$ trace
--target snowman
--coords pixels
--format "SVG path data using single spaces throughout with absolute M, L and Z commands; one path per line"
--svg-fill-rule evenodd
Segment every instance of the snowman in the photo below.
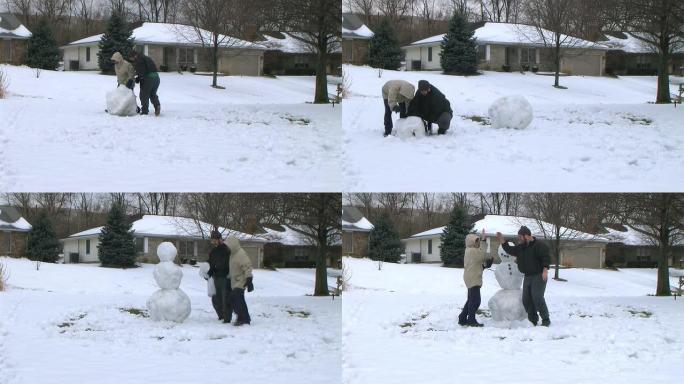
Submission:
M 500 245 L 497 252 L 502 262 L 497 267 L 495 271 L 495 277 L 502 289 L 497 292 L 489 301 L 488 304 L 491 314 L 493 320 L 499 322 L 507 322 L 512 323 L 513 321 L 524 320 L 526 317 L 526 313 L 522 303 L 522 292 L 521 288 L 523 280 L 523 274 L 518 270 L 517 265 L 512 256 L 506 253 Z
M 180 267 L 172 263 L 178 253 L 175 247 L 171 242 L 163 242 L 157 248 L 157 254 L 161 262 L 156 265 L 153 274 L 155 280 L 157 284 L 161 289 L 157 290 L 147 301 L 147 306 L 151 319 L 157 321 L 161 321 L 165 320 L 169 321 L 182 322 L 188 317 L 191 311 L 191 305 L 190 300 L 186 293 L 179 289 L 183 273 Z

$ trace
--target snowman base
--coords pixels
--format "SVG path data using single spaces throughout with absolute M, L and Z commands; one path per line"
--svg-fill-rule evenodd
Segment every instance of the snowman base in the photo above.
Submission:
M 410 116 L 405 118 L 401 118 L 395 121 L 394 125 L 393 134 L 398 137 L 404 139 L 420 138 L 426 136 L 425 127 L 421 118 L 414 116 Z
M 487 302 L 491 313 L 492 320 L 496 322 L 511 322 L 524 320 L 528 317 L 522 303 L 522 290 L 511 290 L 501 289 Z
M 180 323 L 187 319 L 191 311 L 191 303 L 189 297 L 181 289 L 160 289 L 154 293 L 147 301 L 147 306 L 151 319 L 155 321 L 172 321 Z

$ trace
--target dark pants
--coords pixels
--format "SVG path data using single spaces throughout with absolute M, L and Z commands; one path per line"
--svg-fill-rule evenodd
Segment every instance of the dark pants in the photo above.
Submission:
M 245 289 L 236 288 L 232 290 L 231 299 L 233 304 L 233 308 L 237 316 L 237 321 L 247 323 L 251 323 L 251 318 L 249 314 L 247 305 L 244 297 Z
M 393 112 L 390 107 L 387 99 L 384 99 L 384 103 L 385 111 L 384 120 L 385 134 L 387 135 L 391 134 L 393 128 L 392 113 Z M 400 118 L 406 118 L 407 116 L 406 108 L 406 104 L 402 102 L 403 103 L 399 103 L 400 109 Z
M 430 132 L 432 128 L 432 124 L 435 123 L 438 125 L 438 134 L 445 134 L 446 132 L 450 127 L 450 122 L 452 119 L 452 114 L 448 112 L 444 112 L 438 117 L 437 121 L 433 122 L 429 122 L 428 125 Z
M 160 79 L 157 77 L 145 77 L 140 84 L 140 91 L 139 95 L 142 105 L 141 114 L 145 115 L 149 113 L 149 103 L 151 99 L 153 107 L 159 107 L 160 103 L 157 95 L 157 91 L 159 87 L 160 83 Z
M 231 293 L 230 280 L 226 277 L 214 277 L 214 282 L 216 293 L 212 298 L 212 304 L 219 319 L 224 320 L 231 321 L 233 309 L 231 301 Z
M 549 320 L 549 315 L 546 303 L 544 297 L 546 283 L 542 278 L 541 274 L 524 276 L 523 287 L 523 293 L 522 297 L 523 305 L 528 315 L 529 321 L 535 324 L 538 322 L 540 316 L 542 320 Z
M 466 302 L 463 307 L 462 311 L 459 316 L 459 323 L 473 323 L 476 321 L 475 316 L 478 309 L 481 303 L 480 286 L 475 286 L 468 289 L 468 297 Z

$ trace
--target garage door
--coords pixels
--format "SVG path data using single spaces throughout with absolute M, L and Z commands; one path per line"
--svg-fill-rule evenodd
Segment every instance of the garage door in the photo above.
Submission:
M 260 56 L 250 55 L 240 55 L 236 56 L 221 57 L 221 72 L 230 75 L 255 76 L 259 76 L 260 72 Z
M 562 259 L 562 264 L 569 267 L 578 268 L 601 268 L 601 248 L 597 247 L 584 247 L 576 249 L 563 250 Z
M 570 73 L 573 75 L 596 76 L 601 76 L 601 56 L 593 55 L 582 55 L 580 56 L 564 58 L 563 72 Z

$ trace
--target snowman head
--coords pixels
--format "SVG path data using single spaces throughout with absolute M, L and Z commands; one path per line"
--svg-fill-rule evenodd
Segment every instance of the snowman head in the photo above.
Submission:
M 512 256 L 505 252 L 502 246 L 500 245 L 498 248 L 498 254 L 501 261 L 502 262 L 513 262 L 514 260 Z
M 177 250 L 175 246 L 170 242 L 162 242 L 157 249 L 157 254 L 161 262 L 172 262 L 175 258 L 177 254 Z

